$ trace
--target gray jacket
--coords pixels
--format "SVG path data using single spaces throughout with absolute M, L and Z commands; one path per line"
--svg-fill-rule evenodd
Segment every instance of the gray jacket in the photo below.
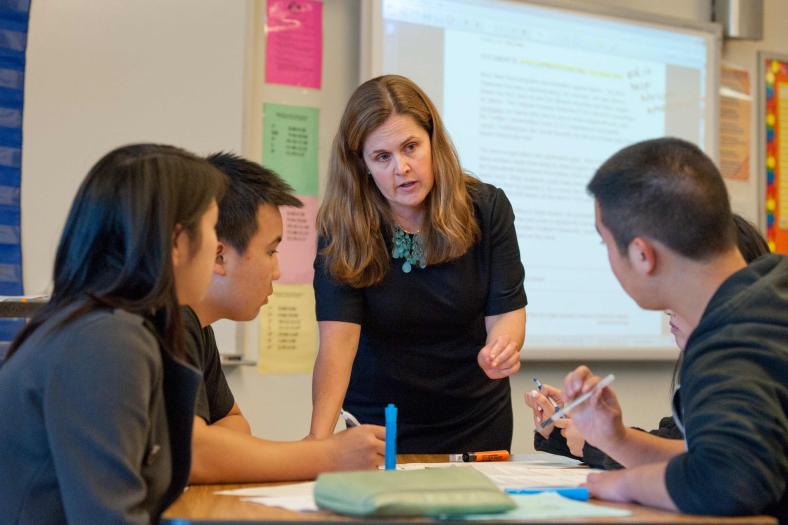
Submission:
M 156 336 L 142 317 L 120 310 L 96 309 L 63 326 L 59 325 L 71 308 L 43 323 L 0 368 L 0 514 L 5 523 L 149 523 L 157 520 L 163 510 L 180 494 L 188 479 L 194 400 L 200 374 L 161 351 Z

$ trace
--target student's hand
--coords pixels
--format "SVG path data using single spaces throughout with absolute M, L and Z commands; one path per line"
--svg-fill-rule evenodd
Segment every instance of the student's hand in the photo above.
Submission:
M 583 436 L 574 424 L 572 419 L 568 417 L 556 419 L 554 425 L 562 430 L 560 432 L 565 439 L 570 452 L 577 457 L 583 457 L 583 451 L 585 443 L 585 440 Z
M 550 400 L 551 399 L 560 404 L 561 393 L 558 389 L 543 383 L 541 392 L 536 390 L 532 390 L 524 395 L 525 403 L 532 411 L 533 419 L 536 431 L 545 438 L 548 439 L 553 429 L 553 425 L 549 425 L 543 429 L 538 427 L 542 422 L 551 416 L 555 411 L 554 407 Z
M 598 473 L 589 474 L 585 484 L 589 490 L 589 495 L 592 497 L 615 502 L 627 502 L 631 500 L 627 492 L 627 479 L 628 469 L 621 469 Z
M 502 335 L 490 342 L 481 349 L 477 356 L 478 364 L 490 379 L 500 379 L 511 375 L 517 372 L 520 368 L 520 347 L 507 335 Z
M 385 453 L 385 427 L 376 425 L 368 425 L 364 424 L 334 434 L 327 439 L 333 446 L 332 456 L 335 460 L 333 470 L 359 470 L 375 468 L 384 463 Z
M 622 422 L 622 414 L 620 405 L 614 392 L 610 387 L 605 387 L 595 392 L 588 400 L 571 411 L 573 424 L 586 441 L 593 445 L 606 451 L 612 450 L 625 436 L 626 430 Z M 568 403 L 580 395 L 590 390 L 602 379 L 598 376 L 593 375 L 589 368 L 585 366 L 580 366 L 565 377 L 562 395 L 564 402 Z

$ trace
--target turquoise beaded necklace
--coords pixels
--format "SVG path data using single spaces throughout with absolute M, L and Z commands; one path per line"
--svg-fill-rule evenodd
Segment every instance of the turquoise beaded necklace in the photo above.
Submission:
M 394 259 L 404 258 L 405 260 L 402 265 L 402 271 L 408 274 L 415 265 L 422 269 L 426 267 L 426 263 L 418 233 L 409 233 L 403 230 L 399 225 L 395 225 L 393 235 L 392 242 L 393 246 L 392 251 L 392 255 Z

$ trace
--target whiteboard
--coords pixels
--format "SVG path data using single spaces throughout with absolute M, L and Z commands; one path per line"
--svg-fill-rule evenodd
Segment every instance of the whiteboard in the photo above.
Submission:
M 529 301 L 524 359 L 674 359 L 677 353 L 664 313 L 641 310 L 622 290 L 609 268 L 605 250 L 594 227 L 593 202 L 584 189 L 597 167 L 615 151 L 636 141 L 669 135 L 695 142 L 713 158 L 717 158 L 717 85 L 721 32 L 717 24 L 699 24 L 602 9 L 592 10 L 578 3 L 521 2 L 506 0 L 367 0 L 361 19 L 361 81 L 386 73 L 404 74 L 422 87 L 438 107 L 465 168 L 484 181 L 504 189 L 515 210 L 518 239 L 526 274 L 525 286 Z

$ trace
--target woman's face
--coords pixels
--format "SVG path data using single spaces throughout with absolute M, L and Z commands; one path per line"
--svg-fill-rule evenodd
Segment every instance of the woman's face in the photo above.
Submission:
M 214 200 L 201 218 L 198 227 L 198 234 L 192 240 L 185 230 L 181 229 L 176 233 L 173 251 L 173 261 L 177 296 L 180 304 L 194 305 L 200 302 L 204 297 L 211 281 L 217 248 L 216 224 L 218 217 L 218 207 Z
M 668 315 L 671 332 L 673 334 L 676 345 L 683 351 L 685 347 L 688 338 L 692 331 L 685 320 L 674 312 L 670 310 L 666 310 L 666 314 Z
M 434 186 L 430 137 L 411 115 L 392 114 L 386 121 L 368 135 L 363 146 L 363 155 L 364 161 L 379 190 L 387 200 L 393 212 L 398 219 L 413 217 L 413 213 L 423 210 L 425 200 Z

